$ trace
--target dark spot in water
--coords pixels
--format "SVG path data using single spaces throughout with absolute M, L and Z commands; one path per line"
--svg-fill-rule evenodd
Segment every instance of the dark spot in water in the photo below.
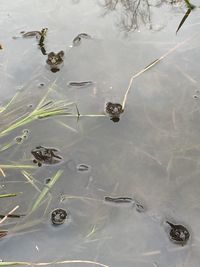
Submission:
M 114 118 L 109 118 L 114 122 L 119 122 L 120 120 L 120 118 L 118 117 L 112 117 Z
M 15 139 L 16 143 L 20 144 L 23 143 L 23 138 L 21 136 L 17 136 Z
M 78 164 L 77 167 L 76 166 L 78 172 L 89 172 L 91 170 L 91 166 L 84 164 Z
M 194 99 L 198 99 L 199 97 L 196 95 L 193 96 Z
M 45 84 L 43 83 L 41 83 L 37 86 L 40 88 L 44 87 Z
M 67 212 L 63 209 L 56 209 L 52 211 L 51 216 L 51 220 L 53 225 L 60 225 L 64 223 L 67 217 Z
M 135 203 L 136 211 L 138 211 L 140 213 L 144 212 L 145 210 L 144 206 L 140 203 L 137 201 Z
M 51 180 L 51 178 L 47 178 L 46 180 L 45 178 L 45 184 L 48 184 Z
M 58 68 L 50 68 L 51 72 L 55 73 L 61 70 Z
M 25 134 L 28 134 L 30 131 L 27 129 L 23 129 L 23 131 L 21 131 Z

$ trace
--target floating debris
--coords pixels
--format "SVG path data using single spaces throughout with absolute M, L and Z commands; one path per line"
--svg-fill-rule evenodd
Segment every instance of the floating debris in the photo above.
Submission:
M 30 130 L 26 129 L 23 129 L 22 133 L 23 132 L 25 134 L 29 134 Z
M 193 95 L 194 100 L 195 99 L 198 99 L 200 97 L 196 95 Z
M 107 202 L 118 203 L 134 203 L 134 202 L 133 198 L 127 197 L 113 197 L 105 196 L 104 200 Z
M 49 165 L 59 163 L 62 158 L 62 157 L 55 154 L 55 152 L 58 152 L 58 150 L 54 148 L 48 148 L 41 146 L 39 146 L 37 147 L 31 151 L 31 153 L 34 157 L 33 163 L 38 164 L 39 167 L 43 165 L 41 164 L 47 164 Z
M 23 138 L 21 136 L 17 136 L 16 138 L 15 136 L 15 142 L 18 144 L 22 144 L 23 142 Z
M 81 37 L 77 36 L 73 39 L 73 44 L 74 46 L 78 46 L 81 42 Z
M 85 39 L 91 39 L 92 37 L 88 34 L 84 33 L 80 33 L 78 36 Z
M 63 60 L 64 56 L 64 51 L 61 51 L 57 53 L 57 54 L 53 52 L 50 52 L 48 55 L 48 59 L 47 57 L 46 63 L 50 66 L 50 70 L 55 73 L 56 72 L 60 70 L 60 66 L 63 62 L 64 58 Z
M 37 86 L 40 88 L 44 87 L 45 84 L 43 83 L 41 83 Z
M 43 55 L 46 55 L 47 54 L 46 51 L 44 42 L 45 40 L 48 29 L 49 28 L 43 28 L 40 33 L 40 37 L 38 45 L 39 46 L 41 51 Z
M 47 184 L 51 182 L 51 178 L 46 178 L 45 180 L 45 184 Z
M 106 104 L 106 112 L 109 116 L 112 121 L 114 122 L 118 122 L 120 120 L 120 116 L 124 111 L 122 105 L 118 103 L 113 103 L 109 102 L 107 103 Z
M 23 132 L 22 138 L 25 139 L 27 139 L 29 135 L 30 131 L 27 129 L 25 129 L 21 132 Z
M 32 31 L 26 32 L 22 31 L 21 33 L 23 38 L 26 38 L 33 37 L 40 38 L 38 37 L 42 34 L 41 33 L 40 31 Z
M 22 38 L 30 38 L 35 37 L 39 40 L 38 42 L 38 46 L 39 46 L 41 51 L 43 55 L 44 55 L 48 54 L 46 52 L 45 45 L 44 43 L 45 39 L 48 29 L 49 28 L 44 28 L 40 31 L 31 31 L 27 32 L 23 31 L 19 32 L 22 34 Z M 13 39 L 17 39 L 21 37 L 14 36 Z
M 63 209 L 56 209 L 52 211 L 51 216 L 51 220 L 53 225 L 60 225 L 64 223 L 67 217 L 67 212 Z
M 85 81 L 81 82 L 70 82 L 69 81 L 68 86 L 75 87 L 83 87 L 88 86 L 93 84 L 93 82 L 91 81 Z
M 170 225 L 171 229 L 169 234 L 170 238 L 171 241 L 177 244 L 179 244 L 183 246 L 186 244 L 189 239 L 190 235 L 189 231 L 187 230 L 185 226 L 181 225 L 172 224 L 171 222 L 167 221 L 165 222 Z
M 8 231 L 6 230 L 0 230 L 0 238 L 1 238 L 7 235 L 8 233 Z
M 4 49 L 3 48 L 3 47 L 0 43 L 0 50 Z
M 145 210 L 145 208 L 142 204 L 135 200 L 135 204 L 136 210 L 137 211 L 140 213 L 144 212 Z
M 81 33 L 77 35 L 73 40 L 73 45 L 76 46 L 80 45 L 81 41 L 81 38 L 87 39 L 91 39 L 91 36 L 85 33 Z
M 91 166 L 84 164 L 78 164 L 77 167 L 76 166 L 78 172 L 89 172 L 91 170 Z
M 24 133 L 20 136 L 15 137 L 15 142 L 18 144 L 22 144 L 24 139 L 27 139 L 28 135 L 30 131 L 27 129 L 25 129 L 21 132 Z

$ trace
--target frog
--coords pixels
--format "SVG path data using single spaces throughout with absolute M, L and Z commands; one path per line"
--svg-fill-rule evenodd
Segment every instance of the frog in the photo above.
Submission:
M 63 209 L 56 209 L 52 211 L 51 216 L 51 221 L 53 225 L 59 225 L 63 224 L 65 220 L 67 217 L 67 212 Z
M 170 225 L 171 229 L 169 233 L 170 239 L 173 242 L 177 244 L 179 244 L 183 246 L 186 244 L 190 237 L 190 234 L 186 227 L 182 225 L 178 224 L 174 224 L 168 221 L 165 222 Z
M 61 51 L 56 54 L 56 53 L 52 52 L 51 51 L 48 55 L 48 57 L 46 61 L 47 64 L 54 67 L 61 64 L 62 62 L 63 64 L 64 51 L 61 50 Z
M 63 60 L 64 56 L 64 51 L 61 50 L 61 51 L 57 53 L 51 52 L 47 55 L 48 57 L 46 61 L 46 63 L 50 66 L 50 70 L 55 73 L 56 72 L 60 70 L 60 68 L 59 68 L 61 64 L 62 64 L 64 59 Z
M 43 146 L 38 146 L 30 152 L 34 156 L 33 163 L 38 164 L 39 168 L 40 166 L 41 168 L 42 164 L 55 164 L 59 162 L 63 158 L 60 156 L 55 154 L 55 152 L 58 152 L 58 150 L 54 148 L 47 148 Z
M 123 108 L 121 104 L 117 103 L 108 102 L 107 104 L 106 102 L 106 112 L 110 117 L 110 119 L 114 122 L 118 122 L 120 119 L 120 115 L 124 112 Z

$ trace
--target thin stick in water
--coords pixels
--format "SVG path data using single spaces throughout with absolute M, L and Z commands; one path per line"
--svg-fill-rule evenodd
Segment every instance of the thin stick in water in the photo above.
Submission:
M 159 58 L 155 60 L 143 69 L 137 73 L 132 76 L 129 82 L 129 84 L 124 96 L 123 103 L 122 101 L 122 106 L 123 110 L 125 109 L 125 105 L 127 100 L 127 97 L 132 85 L 134 79 L 138 77 L 146 71 L 148 70 L 164 59 L 169 55 L 188 42 L 196 36 L 198 34 L 196 34 L 191 37 L 179 43 L 175 46 L 173 47 L 164 54 Z

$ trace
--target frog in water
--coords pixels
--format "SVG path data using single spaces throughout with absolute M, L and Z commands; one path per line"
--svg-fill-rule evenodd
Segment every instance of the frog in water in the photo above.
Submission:
M 56 209 L 52 211 L 51 216 L 51 220 L 53 225 L 60 225 L 64 223 L 67 217 L 67 212 L 63 209 Z
M 41 164 L 55 164 L 59 162 L 62 158 L 62 157 L 55 154 L 55 152 L 58 152 L 58 150 L 53 148 L 48 148 L 41 146 L 37 146 L 36 148 L 31 151 L 31 153 L 34 157 L 33 163 L 38 164 L 39 167 L 43 165 Z
M 120 120 L 120 116 L 124 111 L 122 105 L 118 103 L 113 103 L 109 102 L 107 103 L 106 104 L 106 113 L 108 113 L 108 116 L 109 114 L 111 120 L 114 122 L 118 122 Z
M 57 53 L 51 52 L 48 54 L 48 59 L 47 57 L 46 63 L 49 65 L 52 72 L 56 72 L 59 71 L 59 66 L 63 63 L 64 57 L 64 51 L 61 51 Z
M 189 239 L 190 235 L 189 231 L 187 230 L 185 226 L 181 225 L 172 224 L 171 222 L 167 221 L 165 222 L 170 225 L 171 229 L 169 233 L 170 237 L 170 240 L 177 244 L 183 245 L 182 246 L 186 244 Z

